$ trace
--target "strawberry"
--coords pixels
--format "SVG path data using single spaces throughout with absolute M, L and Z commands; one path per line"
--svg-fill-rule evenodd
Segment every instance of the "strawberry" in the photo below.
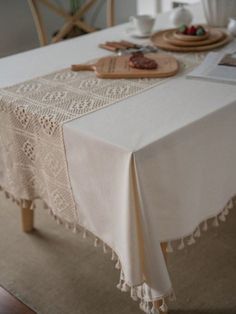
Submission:
M 194 26 L 192 26 L 188 28 L 187 33 L 188 35 L 195 36 L 196 34 L 196 27 Z

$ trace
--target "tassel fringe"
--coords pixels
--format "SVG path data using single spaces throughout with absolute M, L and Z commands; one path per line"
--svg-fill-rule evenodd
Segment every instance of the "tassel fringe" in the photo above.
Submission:
M 187 243 L 189 244 L 187 245 L 192 245 L 196 242 L 194 238 L 194 235 L 191 235 L 190 238 Z
M 178 247 L 178 250 L 181 250 L 185 248 L 184 239 L 182 238 L 180 243 Z
M 98 247 L 99 243 L 99 239 L 97 238 L 95 238 L 94 243 L 94 247 Z
M 134 287 L 130 286 L 125 280 L 121 265 L 120 260 L 117 256 L 114 250 L 111 249 L 112 254 L 111 256 L 111 260 L 114 261 L 116 260 L 115 268 L 120 270 L 120 280 L 118 284 L 117 283 L 117 288 L 123 292 L 127 292 L 130 291 L 130 295 L 133 300 L 136 301 L 140 300 L 140 309 L 148 314 L 159 314 L 167 312 L 168 308 L 165 300 L 167 297 L 170 301 L 174 301 L 176 298 L 173 290 L 162 298 L 162 302 L 161 307 L 157 308 L 156 302 L 153 302 L 150 288 L 143 284 L 139 286 Z M 84 228 L 78 225 L 73 225 L 68 222 L 62 220 L 61 218 L 54 214 L 53 210 L 44 202 L 44 207 L 55 220 L 58 224 L 63 225 L 74 233 L 78 233 L 82 228 L 82 236 L 84 239 L 87 238 L 88 231 Z M 29 208 L 32 210 L 36 209 L 35 200 L 18 199 L 5 190 L 1 185 L 0 187 L 0 192 L 4 192 L 6 198 L 11 200 L 19 206 L 23 208 Z M 220 222 L 225 222 L 230 209 L 234 207 L 235 198 L 230 200 L 222 211 L 217 216 L 213 218 L 212 223 L 213 227 L 218 227 Z M 195 238 L 199 238 L 201 235 L 201 230 L 199 225 L 192 234 L 187 237 L 180 238 L 179 243 L 176 249 L 181 250 L 185 248 L 185 243 L 191 245 L 196 242 Z M 95 237 L 94 242 L 94 246 L 98 248 L 100 241 L 101 241 L 104 253 L 106 254 L 110 248 L 107 244 L 99 239 L 100 238 Z M 175 240 L 171 241 L 168 241 L 166 250 L 169 254 L 174 251 L 173 244 L 177 241 Z M 208 226 L 208 219 L 202 223 L 202 230 L 207 232 Z
M 218 219 L 216 216 L 213 221 L 213 225 L 214 227 L 218 227 L 219 225 Z
M 111 259 L 113 262 L 116 258 L 116 255 L 114 251 L 112 249 L 112 255 Z
M 121 269 L 121 265 L 119 260 L 118 260 L 115 266 L 116 269 L 120 270 Z
M 165 313 L 166 312 L 168 312 L 168 307 L 165 301 L 165 299 L 162 300 L 162 305 L 160 306 L 160 310 Z
M 108 250 L 107 251 L 107 247 L 105 243 L 103 243 L 103 250 L 104 254 L 107 254 Z
M 134 301 L 138 301 L 137 289 L 135 287 L 131 287 L 131 297 Z
M 170 240 L 167 245 L 166 252 L 168 253 L 172 253 L 173 251 L 173 250 Z
M 196 238 L 200 238 L 201 234 L 200 227 L 197 227 L 196 231 L 195 231 L 194 235 Z
M 84 227 L 83 235 L 83 239 L 86 239 L 87 237 L 87 231 Z

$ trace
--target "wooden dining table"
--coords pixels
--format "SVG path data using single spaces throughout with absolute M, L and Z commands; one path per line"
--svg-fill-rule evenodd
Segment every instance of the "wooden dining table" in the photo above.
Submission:
M 175 297 L 166 262 L 166 253 L 193 244 L 210 222 L 216 226 L 225 219 L 234 204 L 236 180 L 235 160 L 236 156 L 235 124 L 236 112 L 236 88 L 230 84 L 187 79 L 186 74 L 204 59 L 206 53 L 174 54 L 182 66 L 178 75 L 167 79 L 105 80 L 96 78 L 94 73 L 72 73 L 69 68 L 71 64 L 84 63 L 109 55 L 108 51 L 99 48 L 99 43 L 125 39 L 144 44 L 150 44 L 149 39 L 130 38 L 129 25 L 123 24 L 87 35 L 0 59 L 0 149 L 0 186 L 10 198 L 19 202 L 22 211 L 23 231 L 30 232 L 33 228 L 34 197 L 27 197 L 34 186 L 34 193 L 39 198 L 41 187 L 47 198 L 42 199 L 56 221 L 76 232 L 81 228 L 84 237 L 88 234 L 94 237 L 96 246 L 101 242 L 105 253 L 109 249 L 121 274 L 118 288 L 131 293 L 132 299 L 140 301 L 140 309 L 147 313 L 167 313 L 166 299 Z M 155 31 L 172 27 L 168 12 L 156 17 Z M 19 146 L 17 153 L 10 139 L 19 121 L 23 125 L 12 139 L 13 143 L 25 132 L 24 136 L 29 135 L 29 139 Z M 55 179 L 63 191 L 65 181 L 69 185 L 72 198 L 66 199 L 54 189 Z M 196 23 L 204 22 L 202 7 L 198 4 L 191 7 Z M 55 120 L 47 120 L 41 109 L 52 113 L 55 107 L 59 107 Z M 62 120 L 59 137 L 53 139 L 51 132 L 57 134 L 60 124 L 56 122 L 63 113 L 68 119 Z M 29 129 L 28 116 L 40 120 L 39 125 Z M 21 176 L 25 186 L 15 188 L 13 179 Z M 59 138 L 62 142 L 64 155 L 57 154 Z M 66 166 L 66 175 L 62 175 L 60 164 L 61 159 Z M 22 152 L 27 156 L 23 166 L 22 158 L 18 157 Z M 43 170 L 37 166 L 47 163 L 47 171 Z M 31 182 L 31 172 L 38 172 Z M 37 181 L 37 176 L 44 184 L 43 188 Z M 20 163 L 23 169 L 21 174 L 17 167 Z M 74 206 L 73 210 L 68 207 L 71 201 Z

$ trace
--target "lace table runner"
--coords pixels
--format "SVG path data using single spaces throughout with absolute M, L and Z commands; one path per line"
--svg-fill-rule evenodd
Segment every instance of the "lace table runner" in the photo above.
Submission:
M 79 222 L 71 189 L 67 168 L 63 137 L 63 127 L 64 123 L 122 100 L 162 83 L 163 79 L 103 80 L 95 77 L 94 73 L 88 72 L 73 72 L 67 69 L 0 90 L 0 141 L 1 145 L 0 166 L 0 184 L 2 188 L 18 199 L 33 200 L 39 198 L 43 200 L 56 216 L 68 223 L 75 224 Z M 192 65 L 189 61 L 185 66 L 186 68 Z

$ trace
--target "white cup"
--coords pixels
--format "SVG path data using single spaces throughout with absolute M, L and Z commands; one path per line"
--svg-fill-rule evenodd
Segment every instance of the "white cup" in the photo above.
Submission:
M 154 26 L 155 20 L 156 19 L 152 16 L 150 15 L 138 15 L 136 16 L 131 16 L 129 20 L 133 25 L 137 34 L 143 35 L 147 35 L 151 33 Z
M 228 30 L 231 35 L 235 37 L 236 37 L 236 16 L 235 18 L 231 18 L 229 19 Z

